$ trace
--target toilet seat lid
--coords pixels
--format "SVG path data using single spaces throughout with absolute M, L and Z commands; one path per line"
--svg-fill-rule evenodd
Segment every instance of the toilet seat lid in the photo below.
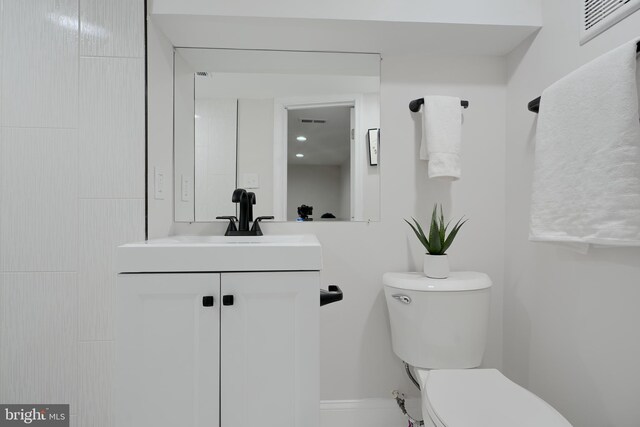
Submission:
M 423 404 L 428 405 L 429 412 L 436 416 L 441 424 L 448 427 L 560 427 L 571 427 L 570 423 L 558 412 L 546 402 L 527 390 L 512 382 L 495 369 L 461 369 L 457 370 L 420 370 L 419 375 L 422 388 Z

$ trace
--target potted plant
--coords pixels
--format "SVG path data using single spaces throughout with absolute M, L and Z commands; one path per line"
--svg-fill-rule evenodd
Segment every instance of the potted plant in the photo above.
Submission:
M 450 271 L 448 257 L 446 252 L 453 242 L 458 232 L 467 220 L 460 219 L 447 234 L 451 221 L 445 223 L 442 207 L 440 204 L 440 214 L 438 217 L 438 204 L 434 204 L 429 233 L 427 237 L 420 224 L 412 217 L 415 226 L 405 219 L 405 221 L 412 228 L 418 239 L 425 248 L 427 252 L 425 253 L 423 267 L 424 273 L 427 277 L 441 279 L 447 278 Z

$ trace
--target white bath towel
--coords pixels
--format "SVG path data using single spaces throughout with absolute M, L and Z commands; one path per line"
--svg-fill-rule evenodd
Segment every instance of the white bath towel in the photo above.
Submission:
M 530 229 L 530 240 L 572 243 L 586 250 L 587 244 L 626 246 L 640 246 L 640 134 L 636 39 L 590 62 L 554 84 L 543 92 L 537 129 Z
M 445 96 L 425 96 L 422 111 L 422 119 L 423 127 L 420 151 L 420 160 L 428 160 L 428 172 L 429 178 L 445 178 L 456 180 L 460 178 L 461 174 L 460 154 L 462 115 L 460 98 Z

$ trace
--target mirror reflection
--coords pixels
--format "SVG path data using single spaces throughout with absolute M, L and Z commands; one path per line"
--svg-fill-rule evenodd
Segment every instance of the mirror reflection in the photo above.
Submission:
M 230 201 L 233 190 L 240 187 L 256 194 L 254 216 L 273 215 L 279 221 L 379 221 L 379 159 L 370 160 L 369 129 L 379 129 L 379 55 L 368 54 L 210 49 L 180 49 L 175 51 L 174 98 L 175 137 L 174 141 L 175 217 L 176 222 L 213 222 L 217 216 L 236 215 L 236 206 Z

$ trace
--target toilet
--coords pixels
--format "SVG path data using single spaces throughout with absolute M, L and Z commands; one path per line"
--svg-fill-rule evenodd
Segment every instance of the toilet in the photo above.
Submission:
M 420 273 L 386 273 L 383 277 L 385 295 L 389 312 L 393 350 L 398 357 L 409 365 L 421 389 L 423 416 L 426 427 L 571 427 L 570 423 L 558 412 L 542 399 L 508 379 L 496 369 L 475 369 L 481 364 L 486 343 L 492 282 L 486 274 L 475 272 L 452 272 L 447 279 L 431 279 Z

